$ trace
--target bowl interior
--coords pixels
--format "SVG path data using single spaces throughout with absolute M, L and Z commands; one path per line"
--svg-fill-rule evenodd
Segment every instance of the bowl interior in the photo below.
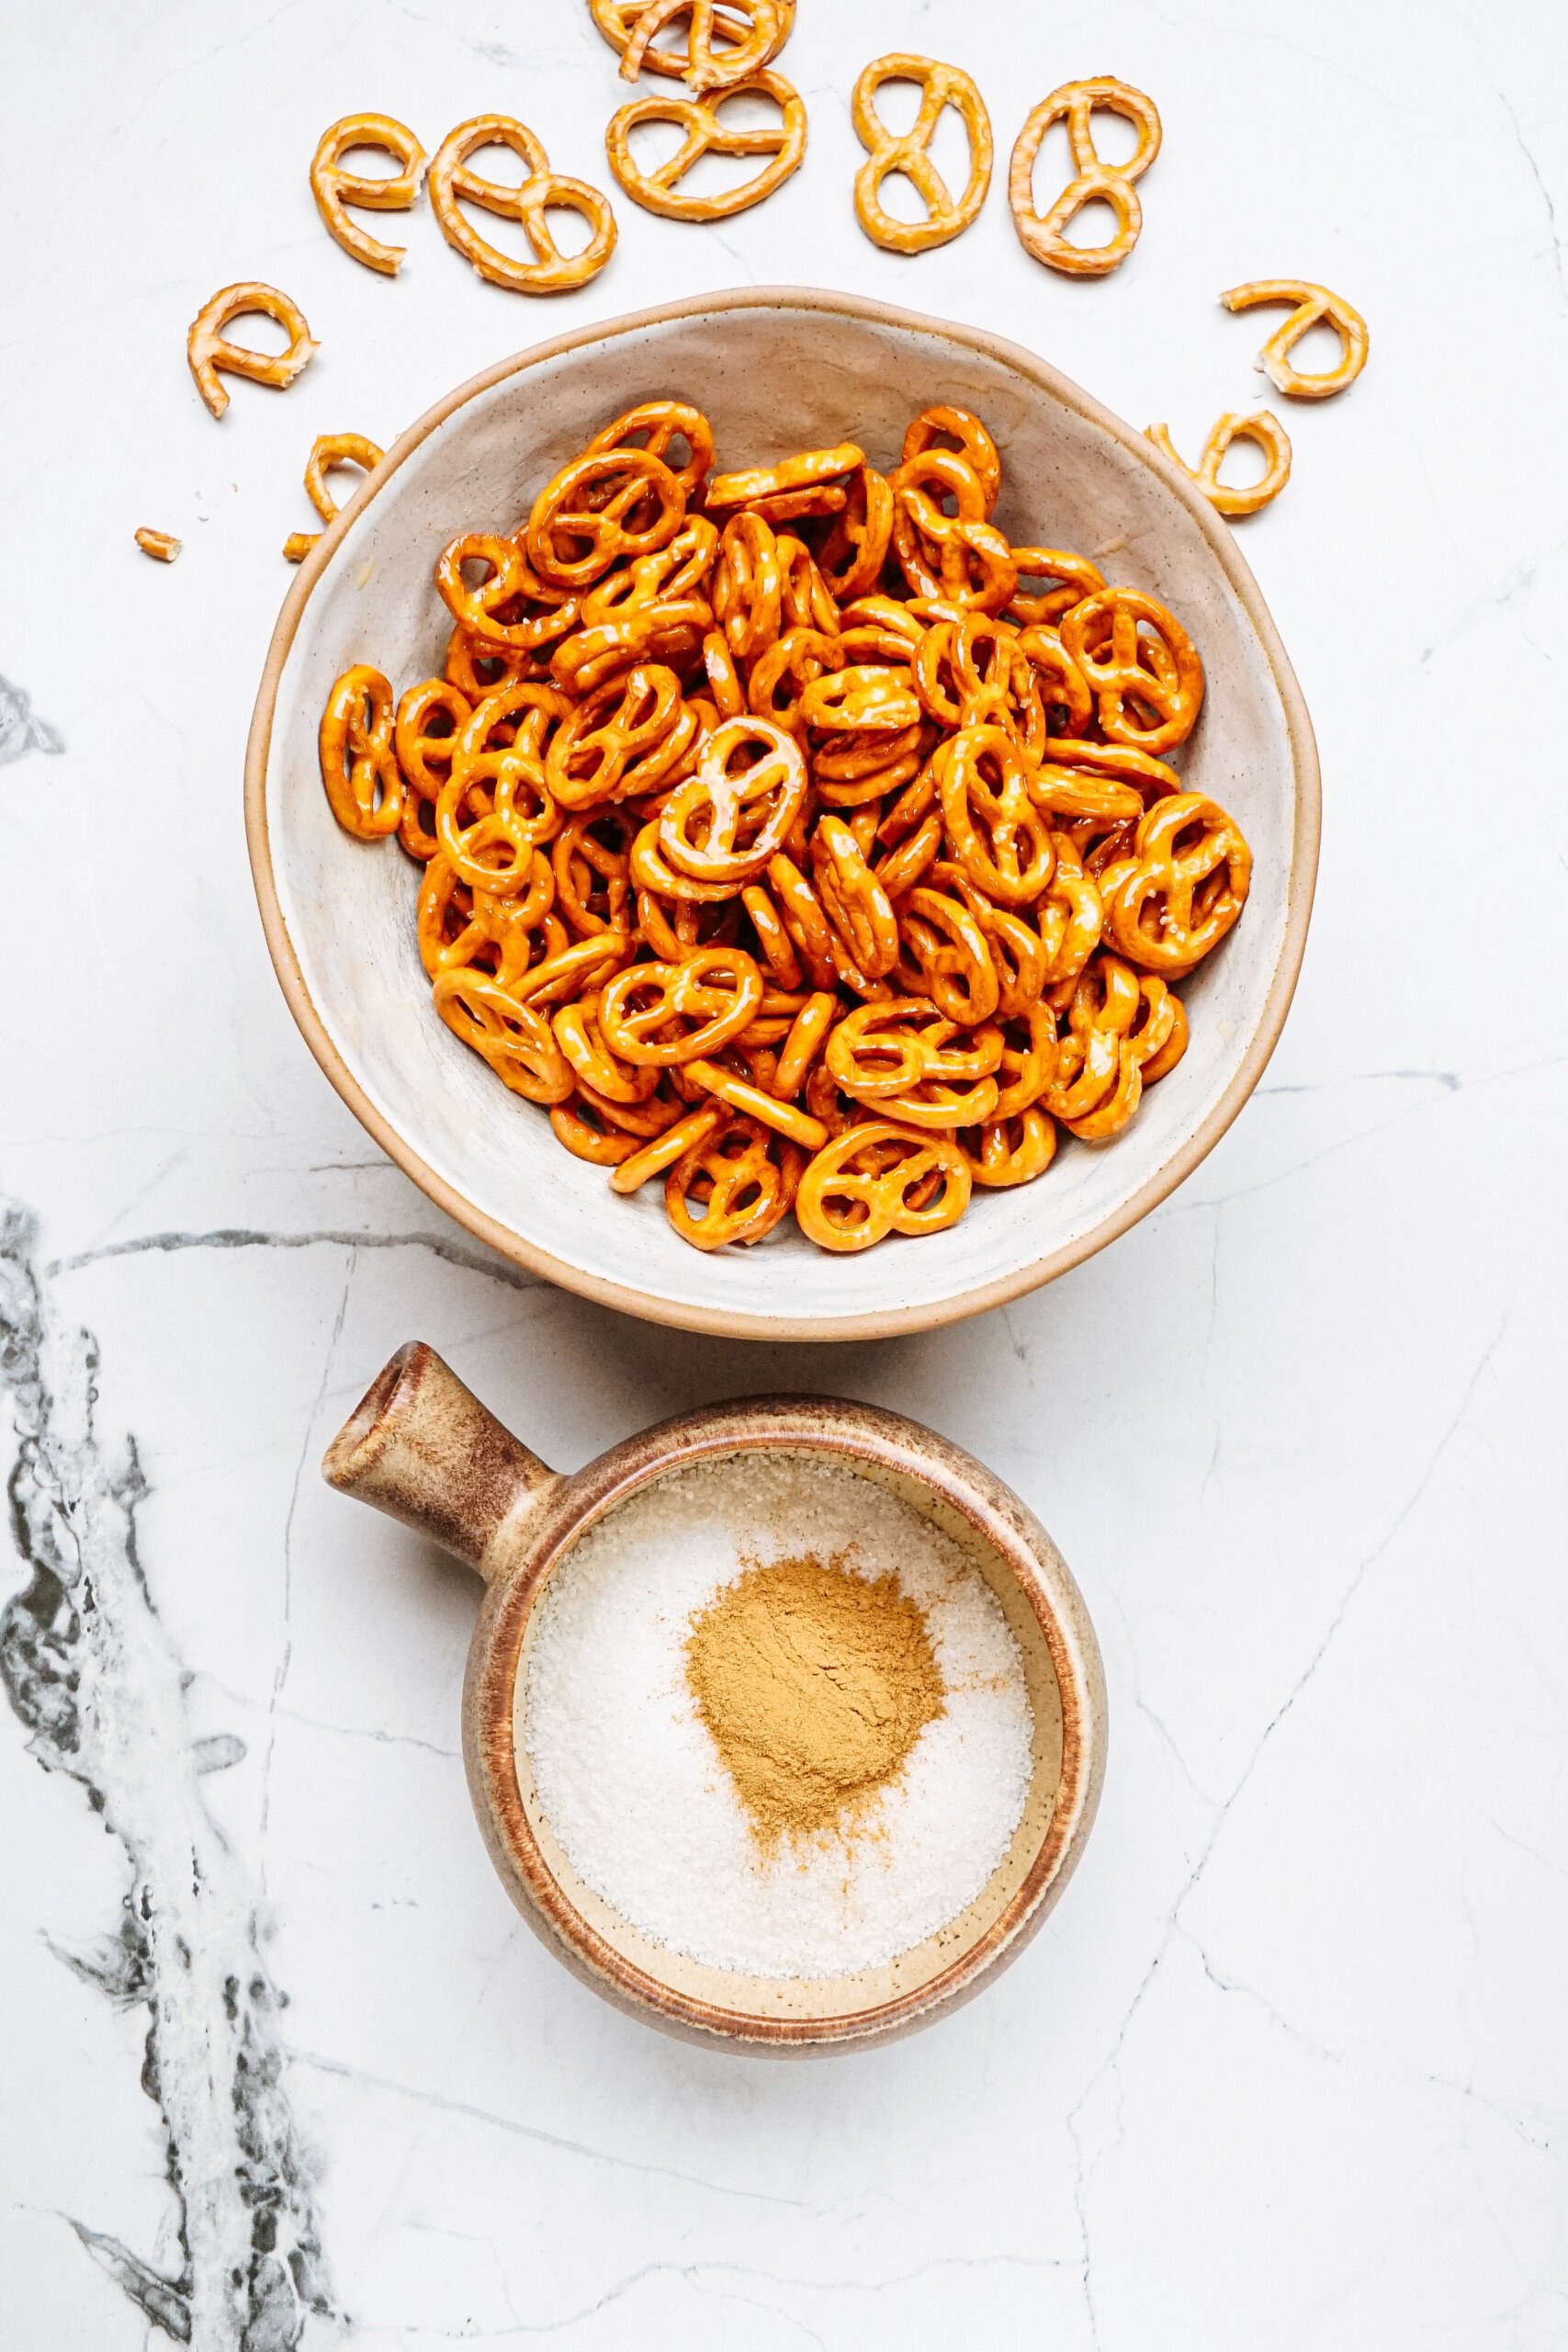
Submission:
M 1247 575 L 1212 519 L 1158 470 L 1143 444 L 1028 354 L 866 306 L 791 295 L 738 298 L 604 329 L 525 359 L 406 440 L 317 573 L 299 582 L 279 633 L 284 653 L 267 753 L 257 867 L 276 888 L 273 944 L 296 1012 L 334 1082 L 414 1178 L 477 1233 L 553 1278 L 632 1311 L 698 1328 L 812 1337 L 859 1336 L 933 1323 L 1013 1295 L 1070 1264 L 1142 1215 L 1219 1135 L 1265 1059 L 1291 994 L 1314 857 L 1315 806 L 1303 812 L 1304 717 Z M 437 551 L 461 530 L 514 527 L 546 478 L 615 413 L 649 395 L 682 395 L 705 407 L 729 468 L 852 436 L 880 466 L 897 462 L 907 419 L 937 400 L 973 407 L 996 434 L 1006 469 L 998 518 L 1015 543 L 1066 546 L 1169 604 L 1201 648 L 1209 686 L 1198 729 L 1178 758 L 1190 786 L 1210 792 L 1236 816 L 1255 853 L 1251 896 L 1239 927 L 1181 989 L 1192 1020 L 1189 1052 L 1109 1149 L 1066 1140 L 1045 1178 L 1019 1191 L 980 1194 L 950 1231 L 845 1258 L 818 1251 L 789 1220 L 756 1250 L 700 1254 L 675 1237 L 656 1182 L 628 1203 L 610 1194 L 605 1174 L 561 1150 L 542 1111 L 513 1096 L 435 1016 L 414 941 L 415 868 L 392 842 L 355 842 L 333 822 L 319 778 L 316 728 L 332 681 L 349 663 L 371 662 L 401 689 L 441 670 L 450 623 L 431 578 Z
M 770 1977 L 707 1966 L 650 1938 L 583 1881 L 558 1842 L 535 1787 L 524 1720 L 532 1643 L 540 1620 L 537 1605 L 549 1578 L 570 1555 L 570 1544 L 558 1552 L 533 1593 L 521 1643 L 513 1709 L 513 1750 L 521 1801 L 539 1863 L 577 1917 L 626 1966 L 687 2002 L 722 2013 L 734 2031 L 747 2019 L 844 2022 L 914 1996 L 998 1935 L 1038 1865 L 1052 1825 L 1063 1772 L 1063 1702 L 1046 1633 L 1050 1604 L 1026 1555 L 1012 1562 L 939 1492 L 891 1464 L 858 1458 L 852 1466 L 934 1522 L 986 1579 L 1019 1646 L 1033 1719 L 1032 1771 L 1022 1813 L 1005 1854 L 974 1900 L 943 1928 L 882 1966 L 829 1977 Z M 682 1475 L 678 1464 L 617 1490 L 612 1510 L 661 1476 Z M 813 1453 L 781 1445 L 769 1451 L 810 1464 Z M 574 1542 L 604 1514 L 599 1511 L 573 1527 Z

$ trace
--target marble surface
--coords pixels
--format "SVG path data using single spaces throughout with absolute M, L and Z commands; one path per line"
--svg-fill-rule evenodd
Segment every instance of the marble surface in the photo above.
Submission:
M 7 26 L 0 776 L 7 840 L 0 1301 L 18 1460 L 2 1737 L 5 2336 L 57 2352 L 510 2345 L 931 2352 L 957 2341 L 1161 2352 L 1546 2352 L 1567 2342 L 1568 1802 L 1562 1554 L 1565 831 L 1553 696 L 1565 601 L 1568 39 L 1547 0 L 1302 8 L 805 1 L 785 64 L 811 108 L 807 164 L 767 206 L 715 229 L 660 223 L 617 198 L 621 247 L 585 293 L 540 304 L 481 286 L 417 216 L 401 281 L 373 279 L 319 230 L 304 178 L 314 139 L 342 111 L 385 107 L 434 141 L 476 111 L 521 113 L 562 168 L 599 181 L 616 80 L 580 0 L 23 4 Z M 1258 1096 L 1201 1171 L 1137 1231 L 1053 1288 L 1003 1313 L 909 1343 L 795 1352 L 680 1338 L 600 1313 L 491 1261 L 380 1159 L 309 1061 L 265 961 L 240 831 L 240 755 L 311 435 L 348 428 L 387 439 L 451 383 L 523 343 L 660 298 L 752 280 L 836 284 L 1008 332 L 1190 451 L 1222 408 L 1256 405 L 1255 328 L 1213 300 L 1244 277 L 1321 276 L 1368 315 L 1373 358 L 1348 398 L 1288 413 L 1296 478 L 1244 541 L 1302 677 L 1324 752 L 1326 817 L 1319 904 L 1296 1008 Z M 475 1601 L 465 1574 L 321 1486 L 321 1445 L 391 1347 L 427 1337 L 549 1459 L 571 1466 L 660 1412 L 770 1385 L 840 1389 L 922 1416 L 985 1457 L 1038 1509 L 1078 1575 L 1105 1645 L 1114 1724 L 1104 1808 L 1078 1879 L 1025 1960 L 962 2016 L 886 2052 L 788 2068 L 683 2049 L 612 2013 L 564 1974 L 513 1917 L 479 1845 L 456 1752 L 458 1685 Z M 874 252 L 852 223 L 847 92 L 865 59 L 913 42 L 976 74 L 1005 157 L 1026 106 L 1063 78 L 1113 69 L 1155 95 L 1166 120 L 1138 253 L 1103 286 L 1048 277 L 1016 244 L 999 189 L 961 241 L 912 262 Z M 219 426 L 185 373 L 184 326 L 216 285 L 258 274 L 302 301 L 323 348 L 287 396 L 242 385 Z M 132 548 L 143 522 L 186 538 L 170 571 Z

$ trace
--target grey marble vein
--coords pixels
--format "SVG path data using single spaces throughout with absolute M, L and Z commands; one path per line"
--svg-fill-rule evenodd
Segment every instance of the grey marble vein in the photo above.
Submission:
M 57 755 L 64 750 L 63 739 L 53 726 L 31 714 L 29 694 L 5 677 L 0 675 L 0 765 L 11 764 L 33 751 Z
M 107 1447 L 95 1425 L 96 1347 L 90 1334 L 60 1320 L 37 1271 L 36 1226 L 29 1213 L 9 1206 L 0 1220 L 0 1381 L 10 1389 L 18 1448 L 10 1490 L 13 1539 L 29 1578 L 0 1612 L 0 1681 L 42 1768 L 74 1779 L 125 1852 L 128 1883 L 119 1926 L 95 1949 L 59 1956 L 117 2003 L 145 2006 L 149 2018 L 142 2083 L 164 2120 L 166 2174 L 176 2201 L 182 2267 L 173 2278 L 84 2220 L 70 2216 L 82 2244 L 153 2326 L 200 2352 L 295 2352 L 310 2312 L 332 2313 L 333 2299 L 315 2215 L 315 2167 L 290 2111 L 279 2019 L 283 2001 L 263 1954 L 255 1887 L 207 1809 L 201 1782 L 244 1752 L 226 1735 L 193 1738 L 185 1703 L 188 1676 L 161 1622 L 137 1552 L 136 1508 L 148 1491 L 132 1439 Z

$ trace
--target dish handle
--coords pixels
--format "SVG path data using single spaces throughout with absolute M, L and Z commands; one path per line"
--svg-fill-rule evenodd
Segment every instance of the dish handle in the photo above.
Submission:
M 561 1477 L 525 1446 L 475 1397 L 428 1343 L 408 1342 L 389 1360 L 327 1450 L 321 1466 L 328 1483 L 416 1529 L 489 1577 L 514 1555 L 519 1521 L 533 1514 Z

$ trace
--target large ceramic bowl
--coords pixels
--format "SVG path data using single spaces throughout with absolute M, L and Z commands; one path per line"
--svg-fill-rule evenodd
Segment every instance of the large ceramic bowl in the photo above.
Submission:
M 1052 1279 L 1118 1237 L 1164 1198 L 1213 1147 L 1256 1085 L 1283 1023 L 1303 950 L 1317 856 L 1320 786 L 1310 722 L 1283 650 L 1227 525 L 1152 446 L 1031 353 L 996 337 L 837 294 L 750 289 L 687 301 L 579 333 L 506 360 L 453 392 L 405 433 L 309 557 L 286 600 L 265 663 L 247 753 L 246 811 L 252 862 L 267 941 L 290 1008 L 322 1069 L 373 1136 L 443 1209 L 509 1259 L 624 1311 L 685 1328 L 777 1339 L 865 1338 L 926 1328 L 986 1309 Z M 1201 649 L 1209 686 L 1198 729 L 1179 757 L 1187 780 L 1234 812 L 1255 854 L 1251 896 L 1239 926 L 1183 988 L 1192 1024 L 1189 1052 L 1109 1148 L 1066 1141 L 1047 1176 L 1026 1188 L 981 1195 L 951 1230 L 843 1257 L 818 1250 L 789 1222 L 756 1250 L 701 1254 L 677 1238 L 655 1184 L 629 1202 L 609 1193 L 605 1173 L 564 1153 L 538 1109 L 512 1096 L 434 1015 L 414 942 L 412 869 L 393 845 L 353 841 L 333 820 L 319 778 L 318 718 L 333 679 L 348 664 L 368 661 L 401 687 L 440 669 L 450 623 L 432 581 L 435 554 L 460 531 L 513 525 L 547 477 L 615 413 L 653 394 L 694 399 L 713 419 L 722 463 L 734 467 L 852 436 L 881 465 L 896 461 L 908 417 L 937 400 L 970 406 L 999 440 L 1006 472 L 997 519 L 1015 543 L 1065 546 L 1096 557 L 1110 578 L 1145 588 L 1172 607 Z

